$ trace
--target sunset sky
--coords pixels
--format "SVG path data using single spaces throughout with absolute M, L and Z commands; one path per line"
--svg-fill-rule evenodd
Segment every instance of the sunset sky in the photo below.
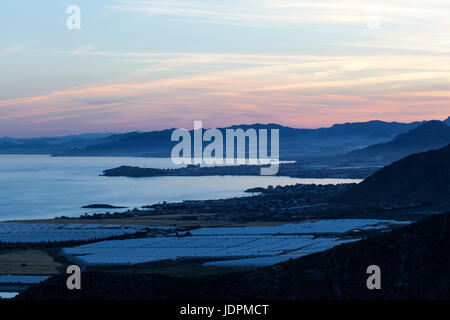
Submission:
M 202 120 L 205 127 L 221 127 L 233 124 L 274 122 L 295 127 L 322 127 L 335 123 L 376 119 L 405 122 L 430 119 L 444 119 L 450 115 L 450 0 L 393 0 L 373 1 L 351 0 L 338 1 L 268 0 L 175 0 L 171 1 L 85 0 L 0 0 L 0 136 L 26 137 L 62 135 L 90 132 L 119 132 L 183 127 L 192 128 L 193 120 Z M 70 30 L 65 26 L 69 15 L 65 12 L 69 5 L 78 5 L 81 10 L 81 30 Z

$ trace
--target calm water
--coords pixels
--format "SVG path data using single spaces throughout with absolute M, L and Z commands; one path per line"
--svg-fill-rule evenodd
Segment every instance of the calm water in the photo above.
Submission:
M 0 155 L 0 220 L 50 218 L 63 215 L 68 216 L 77 216 L 86 212 L 93 212 L 80 207 L 91 204 L 102 203 L 133 208 L 165 201 L 172 201 L 214 199 L 249 195 L 242 191 L 252 187 L 266 187 L 270 185 L 286 185 L 300 183 L 322 183 L 359 182 L 359 180 L 343 179 L 301 179 L 265 176 L 233 176 L 185 177 L 155 177 L 145 178 L 105 177 L 99 176 L 103 170 L 123 165 L 129 165 L 158 168 L 164 168 L 175 167 L 170 159 L 152 158 L 98 157 L 75 157 L 53 158 L 48 156 L 34 155 Z M 104 212 L 109 210 L 94 209 L 98 212 Z
M 0 299 L 9 299 L 13 298 L 19 294 L 18 292 L 0 292 Z

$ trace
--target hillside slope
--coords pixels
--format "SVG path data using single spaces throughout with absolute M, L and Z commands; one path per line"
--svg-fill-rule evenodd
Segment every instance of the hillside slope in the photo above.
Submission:
M 399 135 L 389 142 L 377 144 L 361 149 L 352 151 L 346 154 L 344 157 L 352 160 L 371 161 L 376 161 L 391 162 L 402 158 L 410 154 L 443 147 L 450 143 L 450 127 L 443 122 L 439 121 L 430 121 L 404 133 Z
M 450 145 L 440 149 L 411 155 L 382 168 L 366 179 L 342 195 L 338 200 L 348 202 L 363 202 L 367 203 L 376 202 L 392 202 L 396 203 L 407 202 L 431 202 L 435 203 L 450 202 Z
M 445 120 L 444 121 L 445 123 L 450 126 L 450 116 Z

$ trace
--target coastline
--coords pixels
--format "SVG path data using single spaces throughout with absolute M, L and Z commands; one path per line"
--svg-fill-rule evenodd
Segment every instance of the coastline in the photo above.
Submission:
M 261 176 L 260 169 L 266 166 L 260 165 L 247 165 L 225 166 L 212 166 L 203 167 L 199 165 L 191 165 L 181 168 L 162 169 L 156 168 L 144 168 L 136 166 L 122 166 L 104 170 L 101 176 L 114 177 L 125 177 L 140 178 L 149 177 L 172 176 L 184 177 L 189 176 Z M 294 163 L 280 163 L 278 172 L 276 176 L 295 178 L 322 178 L 359 179 L 363 179 L 369 176 L 381 167 L 378 166 L 356 167 L 336 167 L 324 166 L 310 167 Z

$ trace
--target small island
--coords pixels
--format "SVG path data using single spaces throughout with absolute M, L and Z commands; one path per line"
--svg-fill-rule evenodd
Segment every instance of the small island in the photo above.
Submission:
M 95 209 L 119 209 L 126 208 L 128 207 L 122 206 L 116 206 L 108 204 L 90 204 L 92 205 L 87 205 L 82 207 L 82 208 Z

